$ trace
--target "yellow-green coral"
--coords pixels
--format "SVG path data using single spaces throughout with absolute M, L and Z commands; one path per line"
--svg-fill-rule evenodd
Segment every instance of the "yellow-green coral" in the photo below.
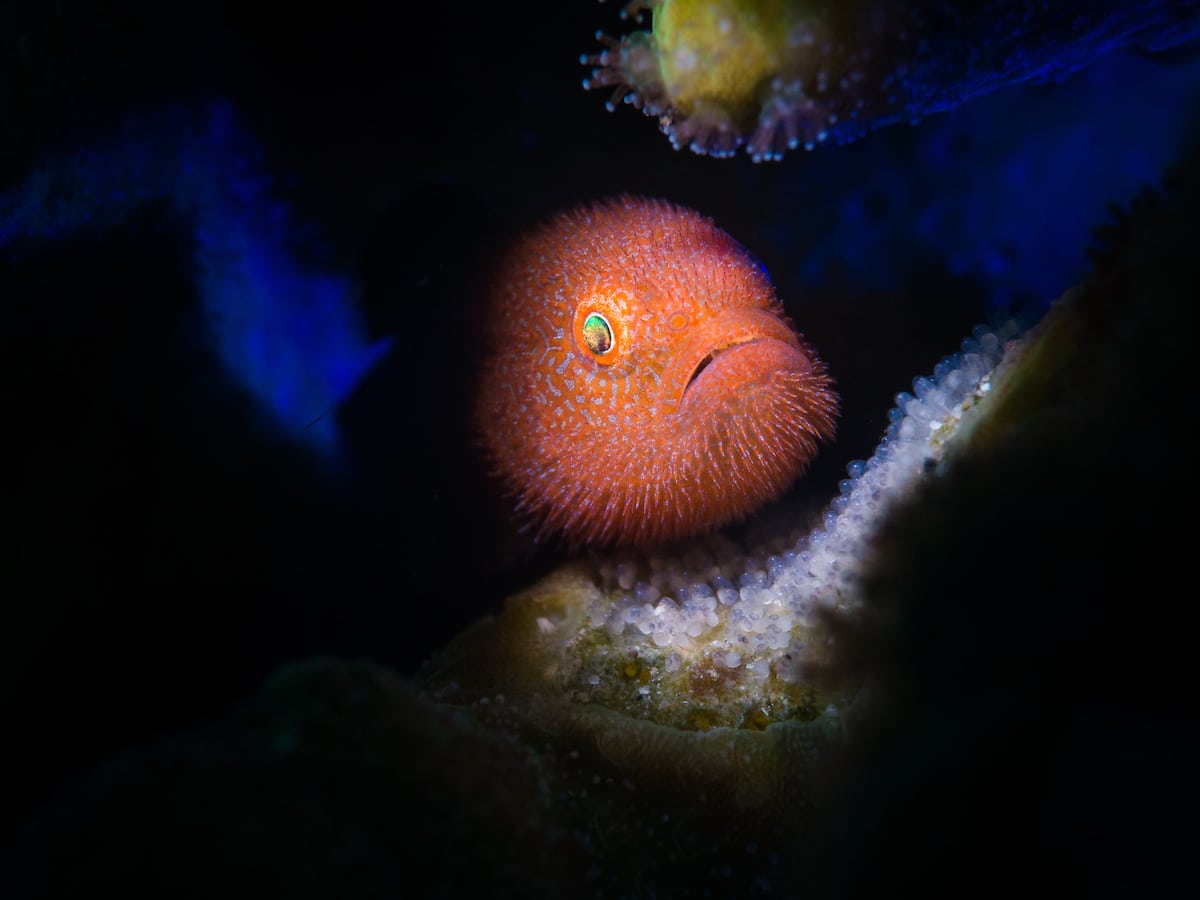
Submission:
M 796 11 L 785 0 L 665 0 L 654 8 L 653 25 L 663 85 L 674 108 L 689 116 L 703 110 L 719 110 L 733 121 L 755 115 L 770 80 L 779 72 L 795 27 Z
M 668 796 L 684 797 L 702 792 L 710 802 L 725 803 L 747 814 L 789 815 L 806 801 L 804 771 L 824 764 L 831 749 L 841 744 L 846 719 L 840 714 L 819 715 L 811 720 L 771 721 L 761 707 L 745 708 L 731 722 L 720 689 L 701 701 L 684 683 L 657 683 L 653 690 L 667 696 L 679 719 L 669 724 L 649 719 L 632 702 L 609 703 L 623 691 L 648 685 L 654 654 L 610 665 L 613 694 L 590 696 L 578 675 L 590 662 L 577 654 L 588 602 L 596 599 L 596 585 L 584 566 L 569 566 L 510 599 L 501 614 L 481 621 L 450 644 L 421 679 L 431 696 L 446 704 L 469 704 L 495 722 L 592 756 L 640 786 Z
M 743 147 L 755 161 L 780 159 L 788 149 L 847 143 L 880 126 L 942 112 L 1003 86 L 1059 80 L 1101 55 L 1127 44 L 1152 47 L 1159 40 L 1177 41 L 1191 33 L 1193 13 L 1164 13 L 1165 0 L 1135 12 L 1117 3 L 1024 4 L 997 0 L 982 11 L 972 4 L 918 0 L 635 0 L 624 9 L 641 23 L 643 9 L 652 9 L 652 27 L 635 30 L 618 38 L 599 34 L 604 50 L 581 58 L 592 71 L 584 87 L 614 89 L 610 109 L 622 99 L 654 118 L 675 147 L 715 156 L 729 156 Z
M 618 40 L 600 35 L 608 50 L 582 59 L 595 68 L 585 87 L 615 87 L 616 94 L 654 116 L 675 145 L 718 156 L 728 155 L 744 145 L 755 159 L 775 158 L 788 148 L 825 141 L 833 124 L 853 118 L 862 104 L 863 64 L 872 54 L 864 35 L 878 32 L 879 9 L 862 16 L 841 14 L 834 4 L 811 0 L 661 0 L 648 4 L 652 9 L 652 30 L 637 30 Z

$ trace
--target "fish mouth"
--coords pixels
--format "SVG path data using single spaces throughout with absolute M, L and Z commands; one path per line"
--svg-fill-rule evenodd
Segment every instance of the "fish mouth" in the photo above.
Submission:
M 751 338 L 747 340 L 735 342 L 713 350 L 705 355 L 696 365 L 683 388 L 683 399 L 686 399 L 688 393 L 700 380 L 704 372 L 720 357 L 727 357 L 740 348 L 745 348 L 750 345 L 759 343 L 765 339 L 759 338 Z
M 714 351 L 707 354 L 698 364 L 692 373 L 687 383 L 684 388 L 685 395 L 690 388 L 707 366 L 711 364 L 716 354 L 722 351 Z
M 701 325 L 687 340 L 665 371 L 661 389 L 663 402 L 681 409 L 699 395 L 707 394 L 706 386 L 714 386 L 718 379 L 732 379 L 731 384 L 756 380 L 764 373 L 782 368 L 811 372 L 811 362 L 803 350 L 799 338 L 786 323 L 772 311 L 763 309 L 745 309 L 724 314 Z

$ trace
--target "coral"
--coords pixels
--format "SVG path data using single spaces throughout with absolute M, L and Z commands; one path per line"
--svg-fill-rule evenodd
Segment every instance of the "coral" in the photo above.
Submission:
M 845 143 L 885 124 L 920 119 L 1006 85 L 1062 79 L 1117 47 L 1170 45 L 1196 33 L 1197 11 L 1165 0 L 1059 4 L 1034 10 L 1011 0 L 993 0 L 985 5 L 956 3 L 805 0 L 658 0 L 629 6 L 638 18 L 645 5 L 652 9 L 652 30 L 637 30 L 619 39 L 598 33 L 605 49 L 580 58 L 592 71 L 585 89 L 613 88 L 610 110 L 622 99 L 657 120 L 674 147 L 721 157 L 743 149 L 756 161 L 781 159 L 787 150 Z
M 364 897 L 380 889 L 388 895 L 456 896 L 491 884 L 499 896 L 522 896 L 549 896 L 577 870 L 583 853 L 565 824 L 534 749 L 449 706 L 431 704 L 412 685 L 386 669 L 364 661 L 313 659 L 277 670 L 221 729 L 156 744 L 110 761 L 87 790 L 57 806 L 30 831 L 40 853 L 22 856 L 5 872 L 20 875 L 17 896 L 65 896 L 110 888 L 132 896 L 206 896 L 259 891 L 304 897 L 331 896 Z M 397 864 L 406 857 L 420 866 Z
M 1037 324 L 1010 375 L 997 383 L 986 414 L 963 437 L 962 451 L 948 477 L 930 480 L 881 529 L 860 615 L 843 637 L 844 658 L 874 684 L 873 713 L 845 761 L 848 785 L 831 827 L 829 897 L 852 897 L 956 885 L 988 868 L 999 891 L 1019 890 L 1031 875 L 1088 896 L 1194 895 L 1198 883 L 1191 860 L 1190 825 L 1197 800 L 1193 670 L 1195 632 L 1189 624 L 1194 539 L 1190 516 L 1199 492 L 1187 469 L 1196 389 L 1186 370 L 1200 321 L 1194 296 L 1200 273 L 1194 249 L 1200 205 L 1200 145 L 1185 164 L 1168 169 L 1162 190 L 1146 191 L 1096 233 L 1092 270 Z

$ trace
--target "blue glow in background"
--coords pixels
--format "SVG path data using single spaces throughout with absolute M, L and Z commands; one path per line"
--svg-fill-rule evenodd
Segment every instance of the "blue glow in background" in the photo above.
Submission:
M 1090 233 L 1114 204 L 1127 204 L 1143 186 L 1153 185 L 1182 142 L 1200 89 L 1200 61 L 1168 63 L 1123 50 L 1104 57 L 1062 83 L 1003 89 L 912 126 L 891 125 L 849 145 L 757 167 L 742 181 L 753 191 L 766 178 L 778 186 L 757 205 L 758 227 L 777 248 L 790 248 L 802 284 L 888 292 L 913 281 L 931 263 L 976 285 L 992 308 L 1043 309 L 1086 270 Z M 47 160 L 0 199 L 0 244 L 12 253 L 21 240 L 50 242 L 75 231 L 110 227 L 150 201 L 166 199 L 191 224 L 197 265 L 195 277 L 221 360 L 289 435 L 327 451 L 337 446 L 336 410 L 389 347 L 389 339 L 367 340 L 351 275 L 321 260 L 320 224 L 299 224 L 257 144 L 230 103 L 214 103 L 192 113 L 170 110 L 121 123 L 112 137 Z
M 174 214 L 189 222 L 194 243 L 196 284 L 219 359 L 288 435 L 331 455 L 337 449 L 336 408 L 390 346 L 387 338 L 368 343 L 356 304 L 355 287 L 347 274 L 320 263 L 321 243 L 313 228 L 298 223 L 271 172 L 265 170 L 255 138 L 242 128 L 230 103 L 215 103 L 194 113 L 173 110 L 124 122 L 117 137 L 46 162 L 21 186 L 0 199 L 0 247 L 19 248 L 19 242 L 52 242 L 78 232 L 111 228 L 151 202 L 167 200 Z
M 1142 188 L 1156 186 L 1195 122 L 1187 112 L 1200 107 L 1200 60 L 1169 63 L 1130 51 L 1118 51 L 1101 58 L 1061 83 L 1006 87 L 913 126 L 890 126 L 840 150 L 845 156 L 820 167 L 823 183 L 818 188 L 797 177 L 789 183 L 794 206 L 820 209 L 827 201 L 834 212 L 808 228 L 798 216 L 775 219 L 774 226 L 804 247 L 803 280 L 809 284 L 824 284 L 834 273 L 852 287 L 889 291 L 911 276 L 916 262 L 936 261 L 952 276 L 970 279 L 980 287 L 992 307 L 1044 308 L 1085 272 L 1091 231 L 1109 218 L 1112 206 L 1126 206 Z

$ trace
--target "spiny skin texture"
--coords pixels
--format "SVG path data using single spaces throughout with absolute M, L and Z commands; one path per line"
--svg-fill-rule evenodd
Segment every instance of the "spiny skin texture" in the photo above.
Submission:
M 476 415 L 485 454 L 516 500 L 516 509 L 542 540 L 558 535 L 569 547 L 616 545 L 647 546 L 707 531 L 740 519 L 787 489 L 814 458 L 819 442 L 833 436 L 838 403 L 825 367 L 790 325 L 764 271 L 735 240 L 697 212 L 658 200 L 622 196 L 564 212 L 519 240 L 495 275 L 488 313 L 490 355 L 484 360 Z

